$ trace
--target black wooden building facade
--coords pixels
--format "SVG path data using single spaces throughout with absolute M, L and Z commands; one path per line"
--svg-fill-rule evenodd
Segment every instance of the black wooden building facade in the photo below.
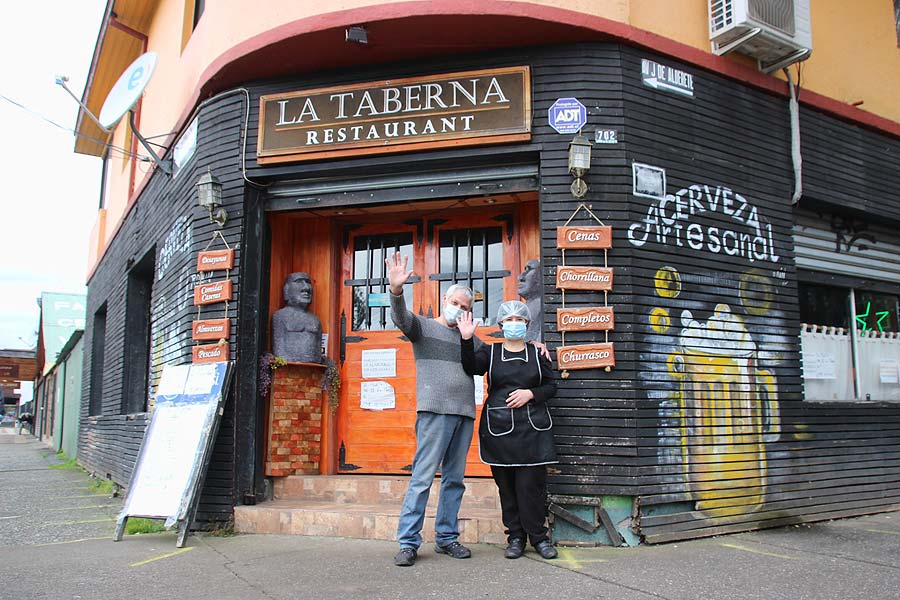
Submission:
M 578 44 L 388 66 L 245 84 L 208 100 L 198 108 L 199 134 L 195 157 L 172 179 L 156 171 L 129 213 L 89 282 L 80 458 L 88 469 L 126 486 L 149 416 L 130 391 L 143 386 L 145 403 L 164 364 L 190 362 L 196 253 L 209 245 L 214 227 L 195 203 L 194 182 L 208 169 L 223 181 L 229 219 L 222 233 L 236 251 L 235 300 L 220 310 L 203 311 L 203 318 L 232 318 L 231 348 L 237 371 L 197 518 L 202 521 L 228 519 L 233 506 L 266 494 L 262 467 L 266 406 L 257 389 L 257 358 L 267 350 L 270 244 L 267 210 L 302 204 L 273 192 L 280 184 L 436 171 L 530 166 L 536 172 L 544 294 L 544 339 L 552 349 L 562 343 L 554 312 L 564 303 L 554 275 L 563 258 L 556 246 L 556 232 L 578 209 L 567 164 L 568 137 L 548 125 L 548 108 L 559 98 L 576 98 L 587 107 L 586 136 L 613 131 L 616 143 L 595 143 L 585 202 L 614 233 L 607 264 L 615 270 L 615 284 L 607 299 L 615 309 L 615 368 L 572 371 L 560 380 L 552 408 L 560 465 L 550 474 L 550 495 L 573 512 L 599 502 L 626 510 L 616 521 L 627 539 L 658 542 L 897 508 L 900 491 L 900 407 L 886 402 L 822 402 L 804 395 L 800 340 L 800 306 L 792 229 L 796 211 L 802 208 L 828 222 L 833 214 L 881 224 L 900 222 L 896 162 L 900 141 L 806 107 L 801 113 L 805 196 L 793 207 L 788 100 L 663 56 L 616 44 Z M 408 153 L 264 166 L 256 163 L 260 95 L 383 79 L 528 64 L 531 70 L 533 115 L 531 142 L 503 146 Z M 642 77 L 646 60 L 691 75 L 691 85 L 675 91 L 652 86 Z M 410 185 L 414 192 L 372 191 L 379 203 L 442 192 Z M 590 251 L 568 251 L 566 265 L 596 265 L 598 257 Z M 565 306 L 597 304 L 596 293 L 568 291 Z M 604 341 L 602 332 L 567 333 L 566 344 Z M 148 320 L 148 344 L 130 339 L 142 328 L 141 315 Z M 900 281 L 880 281 L 881 288 L 900 295 Z

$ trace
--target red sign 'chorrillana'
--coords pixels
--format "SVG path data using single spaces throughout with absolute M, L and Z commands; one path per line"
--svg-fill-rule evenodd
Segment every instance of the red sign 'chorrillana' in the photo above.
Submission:
M 613 283 L 613 269 L 611 268 L 589 266 L 585 267 L 559 266 L 557 269 L 556 287 L 560 289 L 594 290 L 601 291 L 611 290 Z

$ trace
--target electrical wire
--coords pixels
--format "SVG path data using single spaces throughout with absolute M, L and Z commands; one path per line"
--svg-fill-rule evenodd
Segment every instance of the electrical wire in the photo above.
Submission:
M 0 93 L 0 100 L 3 100 L 57 128 L 81 138 L 95 143 L 118 153 L 116 157 L 127 158 L 143 161 L 147 161 L 152 160 L 147 157 L 142 156 L 124 148 L 116 146 L 111 143 L 79 132 L 58 123 L 46 116 Z

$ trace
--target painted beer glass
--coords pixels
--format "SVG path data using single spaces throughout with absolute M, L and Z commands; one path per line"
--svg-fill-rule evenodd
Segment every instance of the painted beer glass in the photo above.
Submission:
M 777 440 L 780 433 L 780 421 L 774 376 L 768 371 L 758 368 L 757 348 L 740 317 L 732 314 L 729 305 L 719 304 L 706 324 L 694 321 L 689 311 L 683 312 L 682 321 L 685 326 L 681 333 L 678 351 L 670 357 L 669 371 L 680 383 L 679 408 L 684 424 L 682 432 L 682 455 L 696 509 L 722 516 L 736 515 L 758 510 L 763 499 L 766 482 L 766 443 Z

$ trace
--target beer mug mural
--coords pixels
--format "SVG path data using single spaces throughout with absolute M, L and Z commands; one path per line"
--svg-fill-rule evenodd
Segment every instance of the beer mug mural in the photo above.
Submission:
M 696 322 L 688 310 L 682 312 L 682 329 L 676 352 L 668 358 L 669 373 L 680 382 L 679 409 L 682 419 L 682 459 L 687 468 L 689 487 L 696 503 L 695 510 L 710 511 L 720 517 L 756 511 L 762 503 L 766 482 L 766 442 L 776 441 L 781 433 L 775 379 L 771 373 L 758 367 L 757 348 L 739 315 L 734 315 L 727 304 L 718 304 L 709 320 L 704 323 Z

